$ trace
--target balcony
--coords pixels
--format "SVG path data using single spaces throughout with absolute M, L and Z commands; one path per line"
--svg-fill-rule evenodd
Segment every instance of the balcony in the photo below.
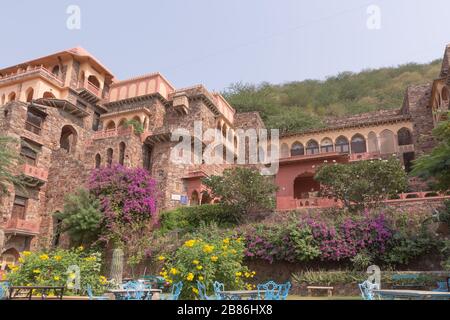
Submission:
M 40 135 L 42 130 L 41 127 L 35 125 L 30 122 L 26 121 L 28 122 L 25 122 L 25 128 L 26 130 L 31 132 L 37 135 Z
M 33 187 L 39 187 L 43 185 L 47 182 L 48 178 L 48 170 L 41 168 L 28 164 L 25 164 L 21 166 L 20 170 L 21 174 L 20 173 L 21 178 L 28 186 Z
M 100 131 L 93 134 L 92 140 L 96 140 L 108 138 L 121 136 L 133 134 L 133 129 L 131 126 L 127 128 L 121 128 L 117 129 Z
M 13 218 L 8 220 L 2 226 L 5 234 L 31 235 L 35 235 L 39 234 L 40 223 L 36 220 L 29 220 Z
M 370 160 L 379 159 L 381 156 L 382 155 L 378 152 L 374 152 L 370 153 L 357 153 L 349 154 L 349 161 L 355 161 Z
M 0 85 L 9 82 L 18 81 L 22 81 L 27 78 L 38 76 L 46 79 L 52 82 L 60 87 L 63 87 L 64 83 L 61 79 L 56 76 L 43 66 L 37 66 L 35 67 L 28 67 L 26 70 L 20 69 L 15 73 L 6 75 L 0 78 Z
M 77 90 L 81 97 L 88 101 L 92 103 L 96 103 L 102 98 L 100 88 L 88 81 L 84 81 L 86 82 L 80 87 Z

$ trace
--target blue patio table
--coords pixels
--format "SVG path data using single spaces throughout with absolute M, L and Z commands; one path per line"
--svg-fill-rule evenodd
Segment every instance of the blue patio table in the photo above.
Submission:
M 134 291 L 139 292 L 143 292 L 142 300 L 147 300 L 148 295 L 152 296 L 156 293 L 160 293 L 159 294 L 163 291 L 159 289 L 139 289 L 135 290 L 125 289 L 111 289 L 106 292 L 114 294 L 116 300 L 125 300 L 125 298 L 129 292 L 133 292 Z
M 382 298 L 393 299 L 398 299 L 419 300 L 450 300 L 450 292 L 425 291 L 419 290 L 373 290 L 373 293 L 378 295 Z
M 224 298 L 224 300 L 243 300 L 244 297 L 251 300 L 257 300 L 258 296 L 258 290 L 236 290 L 234 291 L 221 291 L 220 293 Z M 259 292 L 261 293 L 261 289 Z

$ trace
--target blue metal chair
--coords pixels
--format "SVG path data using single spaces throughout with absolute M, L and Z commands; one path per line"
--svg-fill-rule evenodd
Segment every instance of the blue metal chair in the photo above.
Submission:
M 214 288 L 214 292 L 217 300 L 224 300 L 224 297 L 222 293 L 224 290 L 224 284 L 217 281 L 216 280 L 213 284 Z
M 279 297 L 280 295 L 279 300 L 286 300 L 288 296 L 290 288 L 291 288 L 291 284 L 289 281 L 284 284 L 280 284 L 279 287 L 279 293 L 280 291 Z
M 91 300 L 108 300 L 110 299 L 106 296 L 94 296 L 92 291 L 92 287 L 89 285 L 87 285 L 86 290 L 90 301 Z
M 360 288 L 361 295 L 364 300 L 375 300 L 375 297 L 372 290 L 379 289 L 378 285 L 370 282 L 370 281 L 367 280 L 360 284 L 358 284 L 359 290 Z
M 129 281 L 123 285 L 123 290 L 124 288 L 127 292 L 126 297 L 125 295 L 125 300 L 142 300 L 144 293 L 143 289 L 145 289 L 143 284 L 139 282 L 135 281 Z
M 277 284 L 272 280 L 265 283 L 257 285 L 258 295 L 258 299 L 261 300 L 280 300 L 280 285 Z
M 204 284 L 197 280 L 197 284 L 198 292 L 200 300 L 215 300 L 214 297 L 210 296 L 208 296 L 206 290 L 206 286 Z
M 180 281 L 172 286 L 172 290 L 171 293 L 162 298 L 162 300 L 178 300 L 180 294 L 183 286 L 183 282 Z
M 449 287 L 448 289 L 447 282 L 445 281 L 440 281 L 442 282 L 437 282 L 438 288 L 432 290 L 432 291 L 437 292 L 449 292 Z

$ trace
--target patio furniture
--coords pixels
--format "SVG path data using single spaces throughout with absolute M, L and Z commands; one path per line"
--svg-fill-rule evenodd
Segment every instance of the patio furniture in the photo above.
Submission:
M 374 290 L 379 289 L 380 289 L 378 285 L 367 280 L 360 284 L 358 284 L 359 290 L 360 288 L 361 295 L 364 300 L 375 300 Z
M 40 297 L 42 300 L 46 300 L 51 292 L 53 292 L 58 300 L 62 300 L 65 288 L 64 286 L 56 286 L 58 287 L 52 286 L 10 286 L 9 289 L 9 300 L 21 299 L 25 299 L 32 300 L 33 296 L 33 291 L 40 292 Z
M 87 285 L 86 289 L 87 295 L 88 293 L 89 300 L 108 300 L 110 299 L 106 296 L 94 296 L 92 291 L 92 287 L 89 285 Z
M 206 290 L 206 286 L 204 284 L 197 280 L 197 284 L 198 292 L 200 300 L 215 300 L 213 296 L 208 296 Z
M 258 293 L 258 299 L 261 300 L 280 300 L 280 286 L 272 280 L 265 283 L 257 285 Z M 262 299 L 262 293 L 264 293 L 264 299 Z
M 145 283 L 149 283 L 151 286 L 152 287 L 163 290 L 166 286 L 166 282 L 164 278 L 160 276 L 156 276 L 148 275 L 147 276 L 143 276 L 139 279 L 141 279 L 145 281 Z
M 0 300 L 8 299 L 7 298 L 8 296 L 9 282 L 5 281 L 1 281 L 3 282 L 0 282 Z
M 313 291 L 327 291 L 327 296 L 330 297 L 334 294 L 333 293 L 334 287 L 324 286 L 307 286 L 308 294 L 310 296 L 312 296 Z
M 393 299 L 414 300 L 450 300 L 450 292 L 427 291 L 417 290 L 380 290 L 374 289 L 373 293 L 378 295 L 384 299 Z
M 288 296 L 290 288 L 291 288 L 291 283 L 289 281 L 284 284 L 281 284 L 280 287 L 280 300 L 286 300 Z
M 126 289 L 120 288 L 122 289 L 111 289 L 106 292 L 114 294 L 115 300 L 128 300 L 128 295 L 135 296 L 134 291 L 138 291 L 141 292 L 141 300 L 152 300 L 153 297 L 155 293 L 161 293 L 161 289 L 142 289 L 136 290 L 130 289 Z M 129 299 L 132 300 L 138 300 L 136 299 Z
M 163 300 L 178 300 L 180 294 L 183 286 L 183 282 L 180 281 L 172 286 L 172 290 L 170 294 L 166 295 L 167 296 L 160 298 Z
M 250 300 L 257 300 L 259 291 L 257 290 L 236 290 L 232 291 L 223 291 L 221 292 L 222 300 L 242 300 L 246 297 Z
M 437 292 L 449 292 L 449 290 L 448 285 L 446 281 L 439 281 L 441 282 L 437 282 L 438 288 L 432 290 L 432 291 Z
M 123 289 L 126 290 L 126 295 L 125 300 L 140 300 L 147 299 L 144 289 L 146 289 L 144 283 L 137 281 L 129 281 L 123 285 Z
M 224 300 L 224 295 L 223 297 L 222 293 L 224 290 L 224 284 L 217 281 L 216 280 L 213 284 L 214 288 L 214 292 L 217 300 Z

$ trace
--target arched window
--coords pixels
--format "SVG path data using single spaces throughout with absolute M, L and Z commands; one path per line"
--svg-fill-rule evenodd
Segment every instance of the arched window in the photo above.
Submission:
M 281 150 L 280 157 L 282 158 L 286 158 L 290 156 L 290 150 L 288 144 L 284 143 L 283 142 L 281 146 Z
M 46 92 L 44 92 L 43 97 L 45 99 L 55 99 L 55 97 L 53 93 L 48 91 Z
M 291 148 L 290 152 L 291 156 L 305 155 L 304 154 L 305 152 L 303 144 L 299 142 L 294 142 Z
M 307 155 L 318 154 L 319 152 L 319 145 L 316 140 L 311 140 L 307 143 L 306 148 L 306 153 Z
M 373 132 L 369 132 L 368 137 L 368 149 L 370 153 L 374 153 L 379 151 L 378 144 L 378 140 L 377 135 Z
M 96 169 L 100 168 L 101 164 L 101 158 L 100 154 L 96 154 L 95 159 L 95 167 Z
M 113 130 L 117 129 L 116 128 L 115 122 L 111 120 L 112 121 L 109 121 L 105 129 L 108 131 Z
M 409 129 L 407 128 L 402 128 L 397 132 L 398 138 L 398 145 L 401 146 L 405 145 L 409 145 L 413 144 L 412 137 L 412 135 Z
M 207 191 L 203 191 L 202 194 L 201 201 L 201 205 L 207 204 L 211 203 L 212 199 L 208 192 Z
M 347 138 L 343 136 L 341 136 L 336 139 L 335 146 L 336 152 L 343 153 L 349 153 L 349 142 Z
M 351 142 L 351 151 L 353 154 L 360 153 L 366 153 L 367 151 L 365 138 L 361 135 L 359 134 L 357 134 L 353 136 Z
M 60 148 L 65 150 L 69 153 L 74 153 L 77 141 L 77 133 L 75 129 L 71 126 L 69 125 L 65 125 L 62 129 L 60 139 Z
M 8 96 L 8 102 L 11 102 L 16 100 L 16 94 L 15 92 L 11 92 Z
M 333 145 L 333 141 L 329 138 L 324 138 L 321 143 L 321 151 L 322 153 L 333 152 L 334 149 Z
M 90 75 L 88 78 L 88 82 L 92 85 L 96 87 L 98 89 L 100 89 L 100 83 L 96 76 Z
M 112 148 L 108 148 L 107 151 L 107 165 L 110 167 L 112 165 L 113 157 L 113 150 Z
M 125 153 L 126 146 L 124 142 L 121 142 L 119 145 L 119 163 L 122 165 L 124 165 Z
M 60 239 L 62 230 L 62 226 L 63 222 L 62 219 L 58 218 L 54 215 L 53 218 L 53 237 L 52 244 L 53 248 L 54 248 L 58 247 L 60 243 Z M 60 213 L 58 212 L 54 213 L 57 215 Z
M 123 118 L 119 121 L 118 128 L 119 130 L 123 130 L 127 128 L 127 120 L 124 118 Z
M 143 168 L 147 170 L 147 171 L 151 173 L 152 167 L 152 149 L 149 145 L 145 144 L 144 144 L 142 148 L 143 156 Z
M 27 102 L 31 102 L 33 98 L 34 93 L 34 89 L 32 88 L 28 88 L 26 92 L 26 100 Z
M 60 74 L 60 68 L 57 64 L 56 66 L 54 66 L 52 70 L 52 74 L 56 76 L 57 78 Z
M 383 130 L 380 134 L 380 150 L 381 154 L 392 154 L 396 152 L 395 147 L 395 137 L 394 133 L 390 130 L 386 129 L 387 130 Z

